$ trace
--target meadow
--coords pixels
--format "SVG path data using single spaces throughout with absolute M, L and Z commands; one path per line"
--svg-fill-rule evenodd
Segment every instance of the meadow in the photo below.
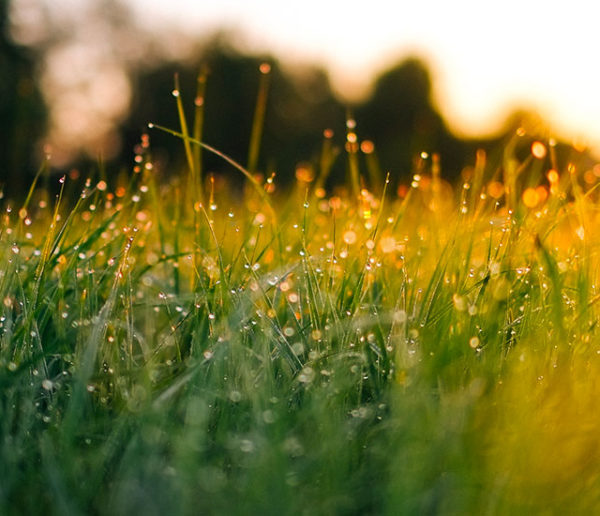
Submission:
M 560 165 L 552 138 L 518 130 L 494 159 L 480 151 L 457 185 L 445 182 L 438 155 L 421 154 L 408 184 L 392 182 L 370 165 L 377 144 L 361 141 L 355 120 L 325 133 L 319 161 L 298 168 L 292 186 L 279 188 L 277 176 L 255 174 L 264 109 L 259 94 L 247 165 L 242 166 L 202 142 L 202 103 L 197 101 L 189 129 L 178 89 L 174 90 L 181 126 L 169 129 L 153 126 L 142 137 L 128 177 L 107 180 L 100 169 L 81 179 L 48 177 L 45 163 L 24 202 L 4 201 L 0 223 L 0 513 L 5 514 L 533 514 L 594 514 L 600 505 L 600 419 L 596 408 L 600 389 L 598 194 L 599 167 L 574 160 Z M 158 176 L 153 163 L 151 136 L 160 129 L 181 140 L 188 168 L 167 180 Z M 234 174 L 228 181 L 202 173 L 202 155 L 217 152 Z M 345 162 L 348 182 L 333 189 L 326 184 L 334 161 Z M 238 177 L 245 183 L 233 193 L 227 185 Z

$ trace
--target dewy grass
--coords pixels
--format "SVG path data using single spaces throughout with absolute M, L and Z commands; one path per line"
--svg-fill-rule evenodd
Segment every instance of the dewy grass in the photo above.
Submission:
M 322 177 L 301 174 L 289 192 L 280 192 L 234 163 L 255 185 L 236 199 L 214 181 L 209 202 L 181 202 L 186 178 L 161 186 L 155 177 L 146 136 L 140 166 L 127 189 L 89 179 L 72 209 L 37 188 L 18 212 L 6 202 L 0 224 L 0 513 L 113 514 L 438 514 L 595 513 L 600 505 L 600 424 L 596 408 L 600 387 L 597 190 L 581 187 L 577 163 L 564 170 L 553 168 L 534 185 L 523 181 L 531 168 L 553 167 L 540 156 L 553 147 L 537 141 L 534 154 L 520 162 L 510 148 L 503 158 L 512 167 L 508 186 L 498 181 L 498 165 L 479 153 L 474 175 L 452 195 L 439 176 L 437 158 L 428 160 L 402 196 L 378 184 L 354 194 L 327 195 Z M 193 169 L 198 162 L 197 141 L 181 131 Z M 360 150 L 350 145 L 352 167 L 360 167 Z M 324 156 L 337 155 L 329 133 Z M 528 138 L 520 132 L 511 148 Z M 328 175 L 329 161 L 318 170 Z

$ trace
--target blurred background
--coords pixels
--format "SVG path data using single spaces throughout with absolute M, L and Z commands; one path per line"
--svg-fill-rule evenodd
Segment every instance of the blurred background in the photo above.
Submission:
M 198 70 L 207 70 L 204 140 L 245 165 L 262 62 L 271 64 L 270 86 L 258 169 L 266 175 L 276 171 L 279 183 L 291 182 L 297 169 L 319 160 L 325 130 L 333 131 L 332 141 L 344 148 L 347 117 L 355 118 L 360 147 L 383 173 L 390 172 L 395 181 L 407 180 L 418 167 L 420 153 L 440 153 L 443 176 L 454 181 L 472 165 L 479 147 L 491 152 L 523 125 L 532 138 L 556 139 L 559 156 L 566 162 L 574 151 L 593 155 L 600 146 L 600 74 L 593 58 L 597 44 L 593 3 L 575 0 L 559 9 L 545 2 L 508 0 L 499 5 L 463 0 L 443 4 L 429 0 L 407 3 L 303 0 L 297 3 L 267 1 L 119 0 L 0 0 L 0 180 L 7 195 L 17 195 L 27 187 L 45 155 L 50 155 L 54 173 L 86 174 L 100 163 L 109 174 L 127 173 L 133 166 L 134 150 L 149 121 L 176 129 L 179 125 L 172 92 L 174 72 L 180 73 L 182 98 L 192 114 Z M 152 150 L 157 172 L 165 175 L 183 165 L 182 144 L 172 136 L 152 132 Z M 204 167 L 209 172 L 226 173 L 227 165 L 209 156 Z M 344 162 L 334 166 L 333 180 L 344 180 Z

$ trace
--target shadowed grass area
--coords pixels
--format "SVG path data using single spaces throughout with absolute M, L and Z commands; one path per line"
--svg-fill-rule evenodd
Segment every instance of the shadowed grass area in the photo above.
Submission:
M 489 163 L 481 152 L 471 178 L 454 190 L 440 178 L 438 158 L 424 155 L 410 186 L 391 192 L 386 183 L 359 188 L 363 159 L 352 121 L 345 142 L 352 186 L 331 196 L 322 188 L 333 159 L 344 159 L 327 134 L 320 169 L 297 171 L 297 183 L 289 192 L 277 192 L 272 176 L 265 181 L 232 162 L 252 183 L 236 198 L 217 179 L 203 184 L 197 122 L 191 138 L 183 117 L 181 133 L 191 172 L 165 185 L 158 181 L 152 165 L 148 135 L 143 137 L 130 183 L 118 186 L 91 179 L 81 186 L 61 178 L 59 195 L 50 203 L 47 191 L 33 188 L 23 206 L 5 204 L 0 225 L 0 475 L 1 513 L 126 514 L 489 514 L 593 512 L 600 502 L 600 425 L 595 409 L 599 387 L 597 190 L 581 186 L 577 163 L 562 172 L 543 160 L 553 147 L 538 140 L 521 162 L 513 151 L 523 133 L 508 144 L 501 163 Z M 260 136 L 254 136 L 248 161 L 255 164 Z M 260 108 L 252 134 L 260 135 Z M 77 202 L 65 201 L 82 186 Z

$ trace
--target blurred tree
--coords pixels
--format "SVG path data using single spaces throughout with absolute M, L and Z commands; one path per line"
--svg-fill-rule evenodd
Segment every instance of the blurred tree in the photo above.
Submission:
M 218 39 L 200 52 L 197 62 L 209 68 L 204 105 L 205 111 L 203 140 L 246 166 L 253 118 L 260 78 L 259 67 L 264 61 L 271 65 L 267 106 L 263 136 L 261 142 L 258 170 L 267 173 L 276 172 L 279 183 L 287 183 L 293 176 L 297 162 L 313 159 L 320 152 L 323 130 L 330 127 L 343 127 L 345 108 L 335 98 L 325 73 L 317 68 L 307 68 L 287 73 L 272 56 L 248 56 L 238 53 Z M 149 121 L 176 129 L 180 126 L 172 95 L 174 73 L 179 73 L 183 99 L 188 111 L 187 115 L 191 121 L 198 65 L 170 62 L 148 69 L 139 69 L 133 76 L 133 107 L 129 118 L 123 125 L 124 147 L 129 154 Z M 152 132 L 153 151 L 163 163 L 183 165 L 182 144 L 174 137 Z M 205 153 L 204 166 L 206 171 L 226 172 L 232 169 L 220 159 Z
M 47 120 L 47 110 L 38 85 L 36 70 L 37 56 L 31 49 L 15 44 L 10 37 L 8 20 L 9 0 L 0 0 L 0 176 L 0 181 L 9 195 L 18 195 L 29 183 L 35 170 L 39 166 L 40 158 L 36 150 L 36 145 L 40 136 L 44 134 Z
M 357 129 L 359 136 L 374 140 L 382 169 L 391 172 L 393 177 L 406 177 L 414 171 L 414 159 L 424 151 L 429 153 L 436 152 L 441 155 L 443 174 L 451 178 L 456 178 L 465 162 L 467 150 L 466 145 L 451 134 L 441 116 L 433 105 L 431 99 L 431 79 L 425 64 L 416 58 L 410 58 L 386 71 L 376 79 L 373 92 L 369 98 L 354 109 L 358 125 Z

